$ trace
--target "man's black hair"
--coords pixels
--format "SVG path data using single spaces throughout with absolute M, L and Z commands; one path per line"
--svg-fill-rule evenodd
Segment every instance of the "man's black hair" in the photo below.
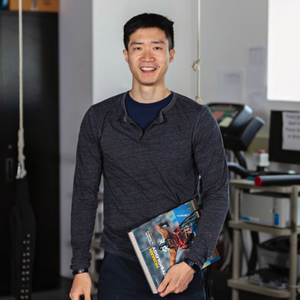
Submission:
M 132 34 L 137 30 L 143 28 L 158 28 L 164 32 L 169 43 L 169 50 L 174 49 L 174 33 L 173 26 L 174 22 L 171 21 L 165 17 L 161 15 L 152 13 L 144 13 L 131 18 L 124 26 L 124 34 L 123 39 L 126 51 L 128 50 L 128 46 L 131 34 Z

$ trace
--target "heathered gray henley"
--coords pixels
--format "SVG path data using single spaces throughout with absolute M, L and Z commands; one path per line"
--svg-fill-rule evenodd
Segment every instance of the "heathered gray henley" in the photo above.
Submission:
M 125 110 L 125 93 L 108 99 L 92 106 L 87 112 L 82 122 L 78 142 L 71 217 L 71 236 L 73 251 L 71 269 L 75 270 L 89 267 L 91 256 L 89 250 L 94 227 L 95 216 L 98 203 L 97 198 L 101 174 L 104 178 L 104 228 L 100 244 L 107 252 L 133 260 L 137 259 L 127 233 L 132 229 L 154 217 L 175 207 L 195 197 L 199 197 L 199 176 L 201 176 L 201 198 L 204 204 L 202 215 L 195 240 L 188 257 L 201 266 L 212 253 L 214 249 L 227 212 L 229 202 L 228 191 L 228 170 L 219 127 L 209 108 L 181 95 L 175 93 L 170 103 L 162 109 L 158 117 L 144 133 L 129 117 Z

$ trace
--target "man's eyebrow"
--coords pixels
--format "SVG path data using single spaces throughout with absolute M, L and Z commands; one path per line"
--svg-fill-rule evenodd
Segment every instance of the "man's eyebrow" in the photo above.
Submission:
M 142 42 L 134 41 L 130 43 L 130 46 L 135 45 L 140 45 L 144 43 Z
M 167 43 L 161 40 L 157 40 L 159 41 L 153 41 L 150 43 L 159 44 L 165 44 Z
M 145 43 L 143 42 L 138 41 L 134 41 L 130 43 L 130 46 L 137 45 L 141 45 Z M 156 44 L 164 44 L 164 45 L 167 43 L 161 40 L 153 40 L 155 41 L 151 41 L 151 43 Z

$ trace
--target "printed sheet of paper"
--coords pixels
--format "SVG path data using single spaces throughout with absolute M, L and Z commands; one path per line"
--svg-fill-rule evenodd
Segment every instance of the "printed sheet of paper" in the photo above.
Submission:
M 295 113 L 283 112 L 283 126 L 282 130 L 283 140 L 282 148 L 286 150 L 300 151 L 300 113 Z
M 248 88 L 247 91 L 247 102 L 250 107 L 255 110 L 260 111 L 264 111 L 266 108 L 266 88 Z
M 242 99 L 243 89 L 243 72 L 242 70 L 232 69 L 225 69 L 221 68 L 220 70 L 219 68 L 219 98 L 221 99 L 233 101 L 239 101 L 239 103 Z
M 247 46 L 247 56 L 246 79 L 247 102 L 250 107 L 258 111 L 265 111 L 266 107 L 266 90 L 267 68 L 267 62 L 266 55 L 267 51 L 265 46 Z
M 248 56 L 247 64 L 246 79 L 247 87 L 265 87 L 266 85 L 267 73 L 267 66 L 266 53 L 267 51 L 265 46 L 248 46 L 247 51 L 247 58 Z

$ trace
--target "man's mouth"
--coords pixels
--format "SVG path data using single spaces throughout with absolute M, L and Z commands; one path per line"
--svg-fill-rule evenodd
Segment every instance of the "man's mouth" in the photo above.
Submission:
M 154 67 L 141 67 L 141 69 L 140 67 L 141 71 L 148 72 L 154 71 L 157 69 Z

